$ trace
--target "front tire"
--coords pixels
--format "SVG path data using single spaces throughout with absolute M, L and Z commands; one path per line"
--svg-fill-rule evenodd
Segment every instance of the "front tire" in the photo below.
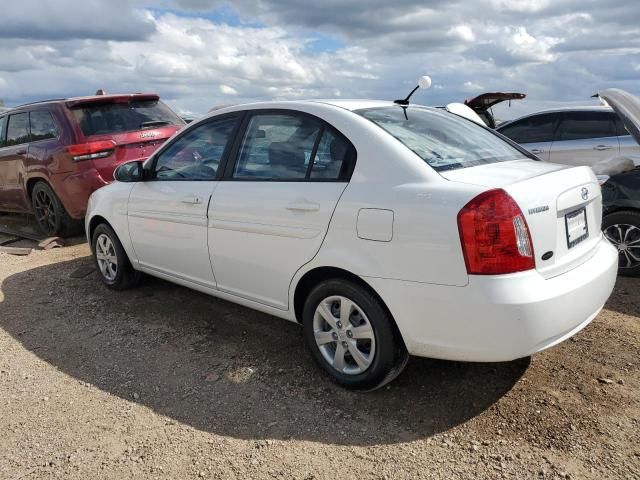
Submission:
M 618 274 L 626 276 L 640 276 L 640 212 L 628 210 L 610 213 L 603 218 L 602 229 L 606 238 L 618 249 L 619 257 Z
M 113 230 L 109 225 L 103 223 L 97 226 L 94 231 L 92 237 L 92 249 L 95 263 L 101 279 L 104 284 L 108 287 L 115 290 L 123 290 L 131 288 L 139 284 L 142 274 L 133 268 L 123 247 L 117 236 Z
M 394 331 L 393 320 L 377 298 L 369 291 L 356 283 L 341 279 L 323 281 L 311 291 L 305 303 L 303 311 L 303 325 L 305 342 L 317 364 L 337 383 L 348 388 L 360 390 L 372 390 L 382 387 L 400 374 L 408 360 L 408 354 L 402 341 Z

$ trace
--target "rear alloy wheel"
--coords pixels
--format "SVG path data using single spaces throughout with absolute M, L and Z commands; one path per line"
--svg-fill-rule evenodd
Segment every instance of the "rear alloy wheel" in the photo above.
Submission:
M 640 213 L 632 211 L 622 211 L 606 215 L 603 220 L 603 232 L 606 238 L 618 249 L 619 257 L 619 263 L 618 270 L 619 274 L 629 276 L 636 276 L 640 275 Z
M 121 243 L 112 228 L 108 225 L 103 223 L 97 226 L 94 231 L 92 237 L 92 249 L 96 266 L 100 275 L 102 282 L 110 288 L 117 290 L 123 290 L 136 286 L 140 281 L 142 275 L 139 271 L 134 270 Z
M 33 210 L 39 227 L 45 235 L 49 237 L 58 236 L 65 237 L 77 233 L 79 223 L 73 220 L 66 211 L 63 205 L 50 186 L 46 183 L 42 181 L 38 181 L 33 188 L 31 197 Z
M 331 376 L 334 381 L 345 387 L 362 390 L 372 390 L 381 387 L 399 375 L 407 363 L 408 355 L 403 343 L 393 328 L 393 320 L 379 301 L 370 291 L 355 283 L 340 279 L 326 280 L 313 289 L 306 300 L 303 313 L 303 324 L 305 341 L 315 360 L 322 369 Z

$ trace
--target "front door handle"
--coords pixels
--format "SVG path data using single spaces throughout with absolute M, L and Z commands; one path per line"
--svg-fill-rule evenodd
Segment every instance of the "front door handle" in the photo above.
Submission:
M 602 151 L 612 149 L 613 147 L 609 145 L 598 145 L 593 147 L 594 150 Z
M 20 149 L 15 152 L 16 155 L 25 155 L 27 152 L 27 150 L 25 149 Z
M 180 202 L 185 204 L 198 205 L 202 204 L 203 202 L 202 198 L 198 197 L 199 196 L 191 195 L 193 196 L 188 196 L 181 199 Z
M 287 205 L 286 208 L 288 210 L 294 211 L 311 212 L 320 210 L 320 205 L 316 203 L 308 202 L 296 202 Z

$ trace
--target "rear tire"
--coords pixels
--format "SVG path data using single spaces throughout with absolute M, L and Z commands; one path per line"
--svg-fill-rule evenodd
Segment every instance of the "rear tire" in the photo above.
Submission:
M 606 237 L 612 244 L 618 248 L 619 256 L 618 274 L 625 276 L 640 276 L 640 212 L 631 210 L 613 212 L 604 216 L 602 224 L 602 229 Z
M 303 311 L 303 325 L 305 342 L 318 366 L 330 376 L 333 381 L 347 388 L 359 390 L 373 390 L 381 387 L 393 380 L 402 372 L 408 360 L 408 354 L 402 341 L 394 330 L 394 321 L 378 299 L 370 291 L 354 282 L 341 279 L 325 280 L 315 287 L 306 299 Z
M 81 222 L 73 219 L 67 212 L 59 199 L 51 187 L 43 181 L 38 181 L 32 189 L 31 197 L 32 207 L 40 230 L 48 237 L 52 237 L 56 236 L 65 237 L 72 236 L 80 232 L 81 228 Z
M 108 287 L 115 290 L 123 290 L 135 287 L 141 282 L 142 274 L 133 268 L 123 247 L 117 236 L 113 230 L 109 225 L 102 223 L 95 228 L 92 237 L 92 248 L 94 261 L 102 282 Z

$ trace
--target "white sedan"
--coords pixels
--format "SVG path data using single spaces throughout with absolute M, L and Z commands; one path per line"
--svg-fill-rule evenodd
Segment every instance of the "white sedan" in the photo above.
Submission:
M 302 324 L 305 341 L 319 366 L 341 385 L 358 389 L 375 389 L 397 377 L 411 355 L 466 361 L 506 361 L 527 356 L 562 342 L 584 328 L 599 312 L 612 291 L 616 278 L 617 252 L 601 234 L 601 194 L 597 179 L 589 167 L 570 167 L 540 162 L 500 135 L 445 110 L 381 101 L 299 101 L 259 103 L 222 108 L 184 128 L 144 163 L 135 162 L 120 166 L 114 183 L 95 192 L 90 200 L 85 227 L 103 283 L 118 290 L 136 285 L 142 272 Z

